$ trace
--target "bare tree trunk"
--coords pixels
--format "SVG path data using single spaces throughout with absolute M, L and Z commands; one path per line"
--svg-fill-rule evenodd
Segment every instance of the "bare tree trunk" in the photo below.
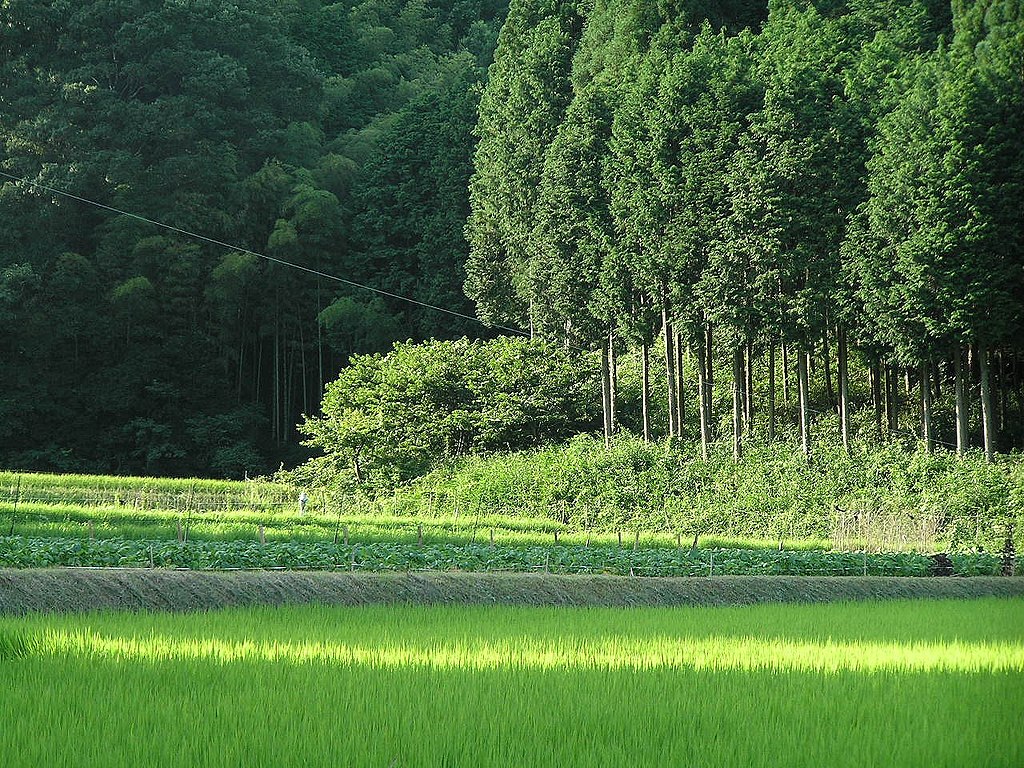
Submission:
M 245 354 L 245 333 L 244 328 L 240 330 L 240 341 L 238 354 L 237 375 L 237 383 L 236 399 L 240 404 L 242 396 Z
M 669 318 L 669 306 L 666 286 L 662 285 L 662 309 L 664 348 L 667 384 L 668 418 L 668 433 L 670 437 L 677 435 L 678 431 L 676 420 L 677 414 L 676 398 L 677 390 L 674 357 L 674 348 L 672 328 Z
M 299 326 L 300 332 L 300 357 L 301 373 L 303 414 L 309 414 L 308 399 L 308 393 L 309 391 L 307 377 L 307 370 L 304 337 L 302 329 L 301 321 Z
M 956 411 L 957 433 L 957 454 L 963 456 L 968 449 L 969 431 L 969 414 L 964 382 L 963 350 L 958 345 L 954 351 L 954 384 Z
M 263 338 L 258 336 L 259 347 L 255 375 L 254 402 L 259 403 L 262 392 L 262 364 L 264 347 Z
M 768 390 L 768 407 L 769 415 L 768 436 L 769 442 L 774 442 L 776 435 L 776 395 L 775 391 L 776 381 L 776 363 L 775 342 L 773 338 L 769 343 L 768 354 L 768 373 L 769 377 Z
M 611 422 L 610 418 L 611 410 L 610 398 L 611 394 L 610 389 L 610 364 L 607 345 L 601 344 L 601 371 L 603 430 L 606 449 L 611 446 Z
M 920 363 L 920 384 L 923 439 L 928 453 L 934 452 L 934 440 L 932 432 L 932 409 L 930 380 L 931 376 L 931 365 L 927 360 Z
M 614 340 L 614 331 L 610 329 L 608 341 L 609 361 L 609 419 L 610 435 L 616 434 L 618 430 L 617 417 L 617 357 Z
M 985 458 L 990 462 L 994 460 L 995 446 L 995 430 L 992 395 L 990 381 L 989 354 L 987 349 L 979 345 L 977 358 L 979 362 L 980 372 L 982 416 Z
M 642 428 L 643 438 L 645 442 L 650 442 L 651 438 L 650 429 L 650 409 L 649 394 L 650 390 L 649 379 L 650 374 L 649 345 L 646 339 L 642 342 L 641 349 L 641 395 L 642 417 Z
M 279 446 L 281 442 L 280 425 L 282 417 L 281 401 L 280 352 L 280 334 L 279 321 L 275 319 L 274 352 L 274 366 L 273 387 L 274 409 L 273 407 L 274 419 L 274 423 L 272 431 L 272 437 Z
M 707 377 L 705 347 L 702 341 L 696 345 L 698 384 L 698 394 L 702 458 L 706 460 L 708 456 L 710 438 L 708 408 Z
M 317 338 L 318 360 L 318 399 L 322 398 L 324 391 L 324 363 L 322 333 L 322 326 L 319 316 L 322 311 L 321 298 L 321 286 L 318 278 L 317 287 L 317 305 L 318 309 L 317 322 Z
M 999 402 L 997 431 L 1004 430 L 1007 422 L 1007 394 L 1009 389 L 1007 379 L 1007 370 L 1003 352 L 1001 350 L 995 353 L 998 361 L 997 365 L 998 375 L 997 379 L 998 397 Z
M 754 397 L 754 376 L 753 372 L 754 360 L 754 356 L 753 343 L 748 339 L 745 349 L 745 395 L 744 399 L 745 409 L 746 431 L 748 436 L 752 434 L 753 430 L 755 410 Z
M 742 456 L 742 445 L 741 438 L 743 421 L 742 406 L 742 395 L 745 387 L 743 367 L 743 348 L 737 345 L 733 353 L 733 448 L 734 460 L 738 461 Z
M 676 395 L 677 415 L 676 422 L 678 435 L 683 437 L 685 430 L 685 411 L 684 360 L 683 339 L 681 334 L 675 333 L 674 338 L 676 381 L 677 385 Z
M 886 404 L 887 424 L 890 435 L 898 430 L 898 384 L 893 366 L 885 366 L 886 393 Z
M 705 389 L 707 417 L 709 425 L 709 434 L 713 439 L 714 435 L 714 371 L 713 348 L 713 326 L 709 321 L 705 328 L 705 333 L 706 347 L 705 354 L 706 376 L 706 385 Z
M 883 417 L 882 382 L 881 366 L 877 359 L 873 359 L 871 362 L 869 375 L 877 438 L 881 440 L 883 436 L 883 427 L 882 429 Z
M 784 405 L 788 408 L 790 401 L 789 356 L 788 351 L 788 346 L 784 340 L 782 343 L 782 375 L 783 385 Z
M 841 432 L 845 450 L 849 455 L 850 451 L 849 422 L 849 391 L 848 358 L 847 336 L 845 328 L 838 327 L 838 363 L 839 411 Z
M 824 382 L 830 408 L 834 409 L 837 407 L 836 394 L 833 386 L 833 382 L 831 370 L 831 359 L 828 335 L 828 329 L 827 324 L 822 336 L 823 346 L 823 360 Z
M 808 370 L 810 354 L 800 351 L 798 355 L 798 380 L 799 414 L 801 438 L 801 446 L 805 457 L 810 457 L 809 412 L 809 393 Z

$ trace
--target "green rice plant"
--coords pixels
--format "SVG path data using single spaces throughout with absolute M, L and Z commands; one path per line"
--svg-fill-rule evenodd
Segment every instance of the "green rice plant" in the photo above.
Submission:
M 767 605 L 730 608 L 600 609 L 422 606 L 256 608 L 186 615 L 101 613 L 0 618 L 0 636 L 26 637 L 25 653 L 0 659 L 0 752 L 9 768 L 64 764 L 70 748 L 77 766 L 372 766 L 643 766 L 686 765 L 815 767 L 975 765 L 1016 766 L 1024 763 L 1024 745 L 1019 726 L 1024 704 L 1024 599 L 814 605 Z

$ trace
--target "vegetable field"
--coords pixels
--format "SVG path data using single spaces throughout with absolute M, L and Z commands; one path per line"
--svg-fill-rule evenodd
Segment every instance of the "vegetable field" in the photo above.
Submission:
M 485 507 L 432 506 L 428 497 L 405 511 L 318 491 L 308 496 L 304 508 L 299 506 L 297 489 L 278 483 L 0 473 L 0 567 L 20 568 L 58 566 L 215 569 L 272 568 L 375 571 L 456 570 L 664 576 L 761 575 L 783 574 L 864 576 L 997 575 L 1018 571 L 1016 557 L 995 552 L 963 550 L 938 563 L 927 554 L 942 542 L 924 541 L 902 551 L 869 550 L 864 542 L 811 537 L 771 539 L 764 537 L 693 535 L 648 518 L 629 520 L 624 514 L 602 527 L 588 527 L 550 507 L 550 515 L 484 514 Z
M 94 540 L 25 537 L 0 537 L 0 567 L 32 568 L 56 566 L 215 569 L 312 569 L 334 571 L 417 571 L 534 572 L 593 575 L 710 577 L 728 575 L 896 576 L 999 576 L 1017 571 L 1017 560 L 989 553 L 954 554 L 941 562 L 920 553 L 873 553 L 739 549 L 635 548 L 609 545 L 530 545 L 522 546 L 439 543 L 426 544 L 381 542 L 354 544 L 225 541 L 187 542 L 110 539 Z
M 624 766 L 705 765 L 723 766 L 1018 766 L 1024 763 L 1024 600 L 989 600 L 660 609 L 538 609 L 495 607 L 392 607 L 252 609 L 188 615 L 89 614 L 0 620 L 0 749 L 9 767 L 45 765 L 278 766 Z

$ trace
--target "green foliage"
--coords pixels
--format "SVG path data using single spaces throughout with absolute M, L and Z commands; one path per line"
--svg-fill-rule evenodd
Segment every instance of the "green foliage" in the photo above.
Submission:
M 404 571 L 538 572 L 660 577 L 702 577 L 756 575 L 869 576 L 934 576 L 934 563 L 928 556 L 912 553 L 883 554 L 725 549 L 690 550 L 683 548 L 636 549 L 613 546 L 513 546 L 482 544 L 405 544 L 378 542 L 348 545 L 316 542 L 194 541 L 185 543 L 163 540 L 29 538 L 18 536 L 0 536 L 0 567 L 14 568 L 61 567 L 148 567 L 210 570 L 278 568 L 377 572 Z M 987 554 L 960 554 L 953 559 L 954 576 L 999 575 L 1004 564 L 999 556 Z
M 307 418 L 302 428 L 310 444 L 324 452 L 324 459 L 314 460 L 328 471 L 319 482 L 336 483 L 339 475 L 371 488 L 385 488 L 422 474 L 438 464 L 475 451 L 512 450 L 562 439 L 593 425 L 594 373 L 579 369 L 579 361 L 555 346 L 503 337 L 489 342 L 460 341 L 398 344 L 386 355 L 355 356 L 337 380 L 328 385 L 322 406 L 323 416 Z
M 423 301 L 469 310 L 461 289 L 474 113 L 478 92 L 507 4 L 499 0 L 435 0 L 412 3 L 249 0 L 227 6 L 211 1 L 170 4 L 147 0 L 91 0 L 78 3 L 4 3 L 0 49 L 0 170 L 220 240 Z M 0 185 L 0 228 L 5 235 L 0 274 L 0 463 L 26 468 L 230 476 L 267 471 L 297 452 L 294 425 L 352 353 L 387 349 L 394 340 L 465 334 L 467 328 L 399 301 L 373 305 L 377 339 L 349 338 L 336 327 L 322 334 L 317 317 L 338 298 L 333 283 L 153 228 L 145 223 L 4 180 Z M 216 440 L 198 421 L 229 419 L 230 439 Z
M 428 505 L 439 514 L 505 515 L 555 519 L 575 531 L 663 531 L 689 539 L 707 535 L 749 537 L 770 540 L 828 539 L 834 547 L 869 546 L 884 549 L 904 548 L 1002 551 L 1008 534 L 1014 537 L 1018 551 L 1024 544 L 1024 510 L 1021 506 L 1021 462 L 1015 457 L 992 465 L 976 454 L 962 459 L 950 453 L 931 454 L 890 446 L 858 449 L 850 456 L 838 445 L 822 445 L 810 463 L 786 445 L 751 443 L 743 461 L 736 464 L 726 446 L 720 446 L 705 462 L 692 448 L 676 449 L 623 438 L 608 451 L 598 439 L 580 438 L 565 445 L 530 452 L 464 460 L 430 474 L 381 501 L 386 507 L 422 509 Z

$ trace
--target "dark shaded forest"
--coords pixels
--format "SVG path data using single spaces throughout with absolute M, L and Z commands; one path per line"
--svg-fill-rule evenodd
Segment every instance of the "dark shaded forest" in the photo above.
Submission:
M 175 2 L 159 0 L 13 1 L 0 3 L 0 171 L 80 197 L 346 279 L 473 315 L 462 288 L 467 250 L 464 235 L 477 100 L 507 5 L 506 0 L 266 0 Z M 316 277 L 3 178 L 0 196 L 0 465 L 41 470 L 228 475 L 267 471 L 305 456 L 294 429 L 302 414 L 316 411 L 323 389 L 352 354 L 388 349 L 395 340 L 480 334 L 481 326 Z

